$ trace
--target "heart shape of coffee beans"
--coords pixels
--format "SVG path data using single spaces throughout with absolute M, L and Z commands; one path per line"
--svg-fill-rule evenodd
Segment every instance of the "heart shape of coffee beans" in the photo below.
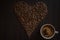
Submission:
M 20 23 L 21 21 L 21 23 L 24 27 L 29 37 L 30 37 L 30 36 L 37 26 L 45 17 L 47 14 L 48 13 L 46 4 L 42 2 L 37 2 L 34 4 L 35 3 L 29 4 L 28 3 L 24 1 L 19 1 L 21 2 L 17 2 L 15 5 L 15 9 L 14 7 L 15 13 L 16 14 L 19 21 Z

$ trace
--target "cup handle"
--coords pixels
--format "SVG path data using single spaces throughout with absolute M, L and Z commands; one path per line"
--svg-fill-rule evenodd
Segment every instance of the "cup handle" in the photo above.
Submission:
M 54 32 L 57 34 L 60 32 L 56 31 Z

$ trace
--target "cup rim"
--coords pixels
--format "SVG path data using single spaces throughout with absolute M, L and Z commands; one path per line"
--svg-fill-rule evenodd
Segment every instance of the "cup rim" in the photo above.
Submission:
M 46 24 L 42 25 L 42 26 L 40 30 L 40 33 L 42 37 L 46 39 L 50 39 L 54 37 L 55 33 L 55 29 L 53 25 L 51 24 Z M 48 37 L 48 38 L 43 35 L 42 32 L 43 27 L 46 26 L 47 25 L 51 26 L 54 30 L 54 34 L 50 37 Z

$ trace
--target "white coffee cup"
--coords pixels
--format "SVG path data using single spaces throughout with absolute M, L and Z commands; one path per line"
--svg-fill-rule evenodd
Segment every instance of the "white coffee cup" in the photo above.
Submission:
M 50 24 L 45 24 L 41 27 L 40 32 L 41 36 L 45 39 L 50 39 L 54 37 L 56 33 L 60 33 L 57 31 L 56 31 L 54 26 Z M 44 31 L 45 31 L 45 32 L 44 33 Z

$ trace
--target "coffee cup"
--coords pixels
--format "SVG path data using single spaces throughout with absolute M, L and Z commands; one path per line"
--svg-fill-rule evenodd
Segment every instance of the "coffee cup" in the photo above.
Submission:
M 41 36 L 45 39 L 50 39 L 54 37 L 56 33 L 57 34 L 60 32 L 56 31 L 56 30 L 54 26 L 50 24 L 44 24 L 44 26 L 43 24 L 40 30 L 40 32 Z

